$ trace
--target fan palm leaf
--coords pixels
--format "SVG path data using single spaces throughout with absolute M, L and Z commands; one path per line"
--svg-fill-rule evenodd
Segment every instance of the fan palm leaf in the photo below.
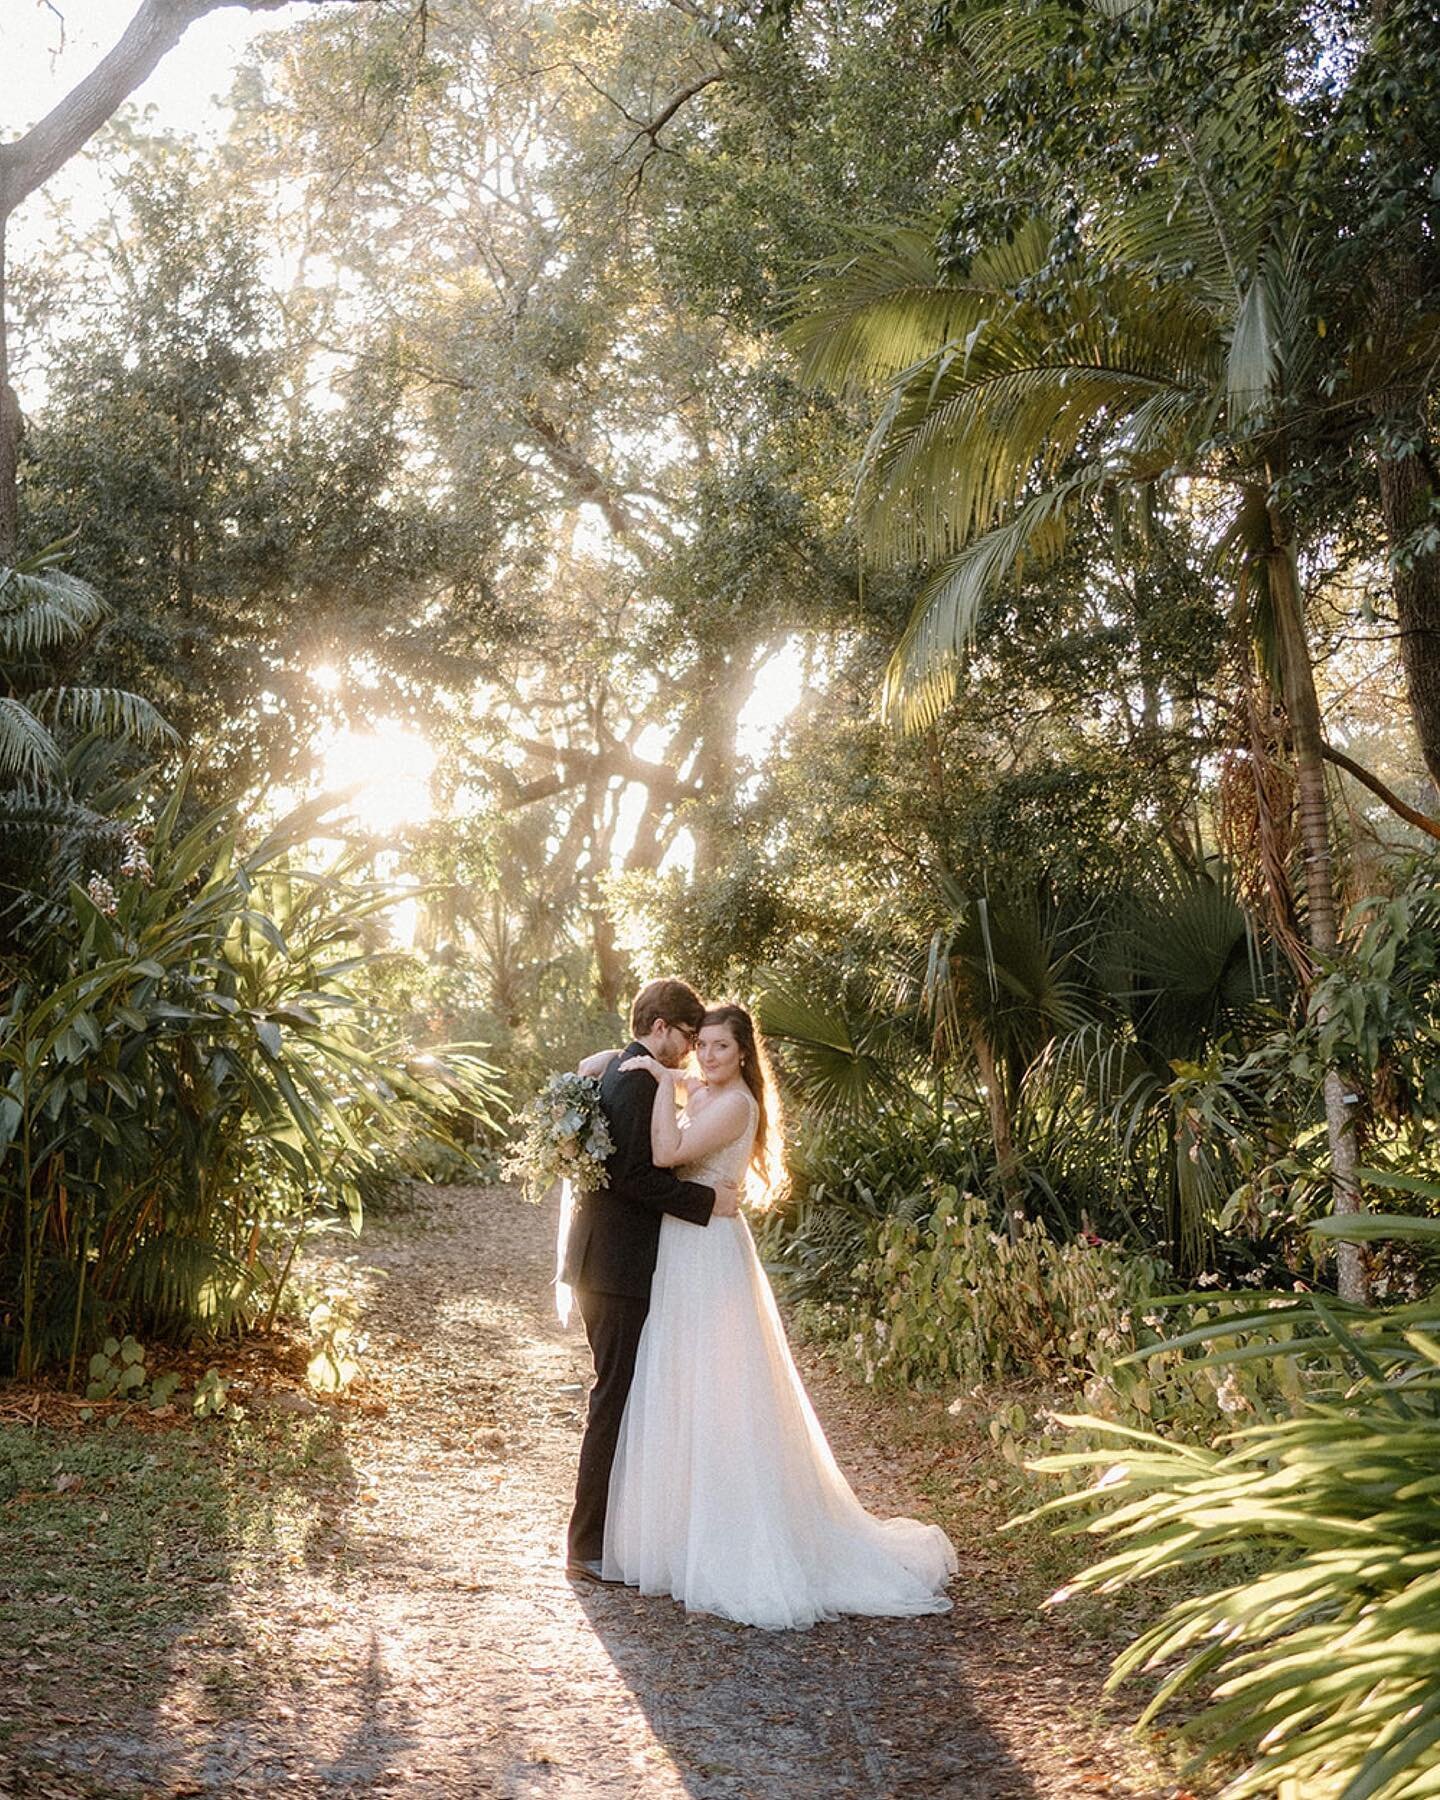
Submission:
M 784 1065 L 809 1103 L 822 1112 L 860 1118 L 904 1094 L 900 1055 L 888 1027 L 893 1022 L 867 1009 L 849 1006 L 795 975 L 769 971 L 760 977 L 756 1017 L 765 1036 L 785 1046 Z
M 951 918 L 932 937 L 925 987 L 927 1008 L 938 1029 L 951 1041 L 961 1044 L 975 1025 L 999 1054 L 1026 1066 L 1057 1033 L 1079 1029 L 1094 1016 L 1084 981 L 1077 979 L 1073 940 L 1054 911 L 1030 899 L 1005 894 L 965 895 L 952 876 L 942 878 L 942 891 L 951 904 Z

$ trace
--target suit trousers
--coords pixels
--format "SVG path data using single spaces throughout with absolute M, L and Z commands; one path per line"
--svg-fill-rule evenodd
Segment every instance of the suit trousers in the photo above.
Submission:
M 568 1555 L 572 1561 L 596 1561 L 602 1557 L 609 1484 L 627 1397 L 633 1380 L 639 1342 L 649 1308 L 649 1298 L 599 1293 L 580 1288 L 575 1292 L 594 1361 L 596 1379 L 589 1396 L 586 1428 L 581 1446 L 574 1507 L 568 1530 Z

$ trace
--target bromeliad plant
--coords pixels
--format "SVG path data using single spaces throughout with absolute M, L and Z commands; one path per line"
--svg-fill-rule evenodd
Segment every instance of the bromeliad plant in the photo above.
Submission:
M 503 1105 L 492 1070 L 465 1046 L 417 1057 L 363 1010 L 354 980 L 384 950 L 375 923 L 394 895 L 359 879 L 349 851 L 323 872 L 302 867 L 302 849 L 318 830 L 327 803 L 308 804 L 250 843 L 235 813 L 222 809 L 183 829 L 183 782 L 153 826 L 144 870 L 118 888 L 72 886 L 67 922 L 47 935 L 42 951 L 4 969 L 0 1065 L 0 1355 L 27 1376 L 48 1363 L 67 1363 L 72 1380 L 82 1349 L 115 1331 L 160 1340 L 274 1313 L 300 1241 L 314 1222 L 346 1213 L 358 1229 L 361 1179 L 419 1145 L 454 1142 L 470 1120 L 494 1129 Z
M 1161 1348 L 1240 1339 L 1215 1352 L 1217 1362 L 1283 1358 L 1319 1366 L 1321 1387 L 1290 1416 L 1236 1432 L 1227 1448 L 1190 1446 L 1086 1417 L 1064 1423 L 1108 1439 L 1103 1448 L 1038 1459 L 1031 1467 L 1067 1476 L 1080 1469 L 1100 1472 L 1093 1486 L 1050 1503 L 1029 1518 L 1081 1509 L 1089 1516 L 1077 1527 L 1106 1540 L 1111 1550 L 1055 1598 L 1080 1590 L 1110 1592 L 1211 1566 L 1229 1568 L 1232 1576 L 1167 1609 L 1115 1662 L 1111 1683 L 1137 1673 L 1165 1673 L 1144 1716 L 1148 1719 L 1179 1695 L 1200 1703 L 1181 1731 L 1197 1748 L 1196 1762 L 1243 1752 L 1249 1763 L 1223 1790 L 1223 1800 L 1404 1800 L 1440 1791 L 1440 1557 L 1435 1530 L 1440 1458 L 1440 1293 L 1414 1305 L 1381 1312 L 1313 1296 L 1230 1315 Z M 1440 1220 L 1373 1215 L 1319 1224 L 1321 1234 L 1367 1240 L 1403 1236 L 1440 1248 Z M 1368 1178 L 1440 1203 L 1435 1184 L 1370 1172 Z

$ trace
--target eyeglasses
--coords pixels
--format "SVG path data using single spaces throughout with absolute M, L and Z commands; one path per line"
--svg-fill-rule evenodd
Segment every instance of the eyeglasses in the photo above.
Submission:
M 688 1045 L 693 1049 L 697 1043 L 699 1033 L 698 1029 L 682 1025 L 676 1025 L 672 1028 L 680 1033 Z

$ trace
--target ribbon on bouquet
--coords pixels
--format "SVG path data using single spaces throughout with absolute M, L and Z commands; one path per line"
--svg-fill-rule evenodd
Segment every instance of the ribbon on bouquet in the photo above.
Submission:
M 563 1280 L 565 1253 L 573 1211 L 572 1185 L 568 1178 L 561 1181 L 559 1216 L 557 1230 L 556 1264 L 554 1281 L 557 1313 L 561 1326 L 568 1325 L 573 1305 L 573 1290 Z

